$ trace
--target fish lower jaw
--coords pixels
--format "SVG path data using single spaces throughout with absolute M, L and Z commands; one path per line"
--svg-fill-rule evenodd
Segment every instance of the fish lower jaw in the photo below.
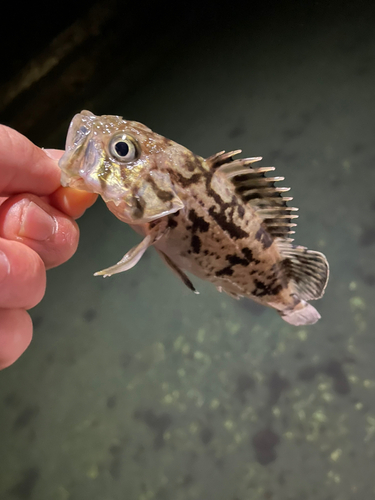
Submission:
M 60 182 L 63 187 L 71 187 L 71 188 L 83 191 L 89 191 L 91 190 L 87 189 L 87 185 L 83 178 L 80 176 L 76 176 L 72 177 L 71 175 L 67 174 L 63 171 L 62 172 Z
M 70 187 L 71 185 L 71 180 L 72 182 L 71 176 L 64 171 L 62 169 L 61 175 L 60 182 L 63 187 Z

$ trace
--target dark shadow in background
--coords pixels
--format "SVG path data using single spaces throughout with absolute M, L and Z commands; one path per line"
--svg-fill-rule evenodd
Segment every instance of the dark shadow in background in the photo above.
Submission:
M 119 79 L 122 96 L 126 94 L 142 82 L 152 80 L 166 61 L 171 64 L 178 59 L 180 49 L 197 41 L 204 34 L 211 33 L 214 40 L 242 25 L 248 26 L 249 35 L 254 41 L 254 51 L 261 51 L 256 34 L 267 32 L 275 43 L 292 34 L 304 36 L 309 31 L 323 30 L 328 26 L 352 19 L 354 24 L 366 22 L 374 16 L 375 8 L 371 1 L 350 2 L 346 1 L 312 2 L 265 0 L 258 2 L 216 2 L 210 1 L 156 2 L 147 0 L 142 2 L 122 2 L 118 0 L 76 2 L 68 0 L 55 3 L 39 2 L 31 4 L 10 3 L 7 15 L 3 17 L 2 38 L 2 70 L 0 76 L 0 121 L 15 128 L 37 142 L 61 147 L 54 132 L 62 125 L 65 129 L 72 115 L 84 105 L 89 108 L 97 94 Z M 223 56 L 223 72 L 226 72 L 226 60 Z M 215 51 L 214 41 L 210 50 Z

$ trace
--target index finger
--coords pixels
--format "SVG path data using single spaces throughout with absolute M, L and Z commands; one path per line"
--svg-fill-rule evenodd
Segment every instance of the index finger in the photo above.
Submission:
M 45 154 L 42 150 L 21 134 L 14 130 L 4 125 L 0 125 L 0 196 L 7 196 L 18 193 L 27 192 L 39 195 L 48 195 L 55 191 L 60 185 L 60 170 L 55 162 Z
M 79 190 L 68 187 L 60 187 L 48 197 L 48 202 L 56 208 L 73 218 L 76 219 L 82 216 L 86 209 L 93 205 L 99 195 L 93 193 Z M 52 149 L 48 149 L 44 151 L 51 158 L 56 161 L 60 159 L 64 152 L 64 151 Z

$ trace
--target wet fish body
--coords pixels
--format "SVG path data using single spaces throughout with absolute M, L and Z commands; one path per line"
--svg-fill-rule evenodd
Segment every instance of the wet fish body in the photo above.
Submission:
M 60 161 L 63 184 L 100 194 L 111 211 L 121 220 L 129 224 L 145 237 L 139 245 L 127 253 L 119 263 L 96 274 L 107 276 L 129 269 L 135 265 L 149 246 L 154 246 L 165 262 L 192 291 L 196 290 L 185 272 L 189 272 L 214 284 L 219 291 L 223 291 L 236 298 L 247 297 L 277 310 L 285 321 L 295 325 L 315 323 L 321 316 L 308 301 L 322 297 L 328 278 L 328 264 L 324 255 L 293 244 L 290 236 L 293 232 L 296 209 L 286 204 L 292 199 L 282 195 L 288 188 L 276 187 L 276 183 L 284 178 L 267 176 L 274 167 L 255 167 L 260 157 L 240 159 L 233 158 L 241 151 L 221 152 L 204 160 L 179 144 L 155 133 L 143 125 L 117 116 L 107 115 L 97 117 L 86 110 L 73 117 L 68 134 L 65 153 Z

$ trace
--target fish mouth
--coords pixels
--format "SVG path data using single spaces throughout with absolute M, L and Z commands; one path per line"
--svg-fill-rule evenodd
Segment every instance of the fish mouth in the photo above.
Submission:
M 61 183 L 62 185 L 100 194 L 100 183 L 95 175 L 101 160 L 100 148 L 101 144 L 97 145 L 92 135 L 93 123 L 96 117 L 93 113 L 84 110 L 80 113 L 76 114 L 71 121 L 67 135 L 65 152 L 58 163 L 61 170 Z
M 101 144 L 97 144 L 97 140 L 91 139 L 88 136 L 75 141 L 73 147 L 68 147 L 66 151 L 59 161 L 59 166 L 62 172 L 61 177 L 61 182 L 63 186 L 68 186 L 96 193 L 101 194 L 103 190 L 103 181 L 100 176 L 100 168 L 103 162 L 103 155 L 101 151 Z
M 74 116 L 70 123 L 66 140 L 65 152 L 58 163 L 62 173 L 61 176 L 61 185 L 66 186 L 75 187 L 79 189 L 85 189 L 83 177 L 80 172 L 83 154 L 85 150 L 85 145 L 87 142 L 91 129 L 88 125 L 85 113 L 81 113 Z

